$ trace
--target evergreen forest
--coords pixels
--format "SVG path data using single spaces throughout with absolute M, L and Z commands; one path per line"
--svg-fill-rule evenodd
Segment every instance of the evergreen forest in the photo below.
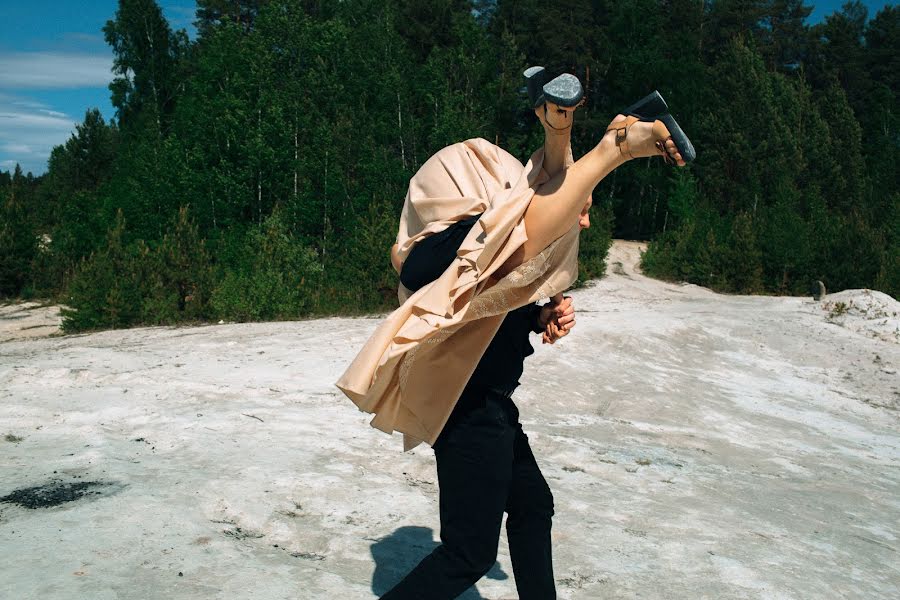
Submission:
M 169 26 L 156 0 L 122 0 L 102 31 L 114 54 L 111 121 L 89 108 L 69 139 L 53 149 L 45 175 L 0 172 L 0 297 L 48 299 L 65 304 L 65 331 L 149 324 L 303 318 L 314 315 L 371 313 L 395 307 L 397 278 L 388 260 L 409 179 L 430 155 L 446 145 L 477 136 L 498 144 L 525 163 L 544 137 L 524 93 L 523 69 L 535 64 L 580 77 L 587 99 L 577 113 L 573 146 L 577 158 L 597 143 L 615 113 L 657 88 L 698 150 L 698 159 L 685 169 L 672 169 L 658 159 L 634 160 L 614 172 L 595 189 L 591 229 L 582 233 L 580 281 L 601 276 L 611 237 L 650 240 L 643 269 L 660 278 L 693 282 L 722 292 L 806 295 L 816 279 L 832 290 L 873 287 L 900 298 L 900 190 L 895 159 L 900 145 L 897 99 L 900 70 L 900 9 L 890 5 L 872 15 L 857 1 L 811 26 L 803 0 L 572 0 L 561 4 L 524 0 L 197 0 L 195 40 Z

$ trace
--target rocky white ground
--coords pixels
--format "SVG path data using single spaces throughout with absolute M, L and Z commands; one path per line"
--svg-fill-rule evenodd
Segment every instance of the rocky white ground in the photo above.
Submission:
M 638 273 L 639 245 L 617 241 L 611 252 L 609 277 L 573 294 L 579 317 L 574 333 L 555 346 L 537 346 L 516 399 L 534 450 L 556 497 L 555 561 L 560 598 L 892 599 L 900 595 L 900 304 L 887 296 L 851 290 L 818 303 L 806 298 L 723 296 L 692 285 L 666 284 Z M 437 490 L 432 453 L 426 446 L 401 454 L 401 441 L 369 428 L 367 419 L 332 384 L 379 321 L 374 318 L 113 331 L 84 335 L 24 339 L 58 320 L 52 308 L 16 305 L 0 311 L 0 433 L 0 597 L 14 599 L 358 599 L 375 598 L 434 546 L 437 535 Z M 505 540 L 495 569 L 465 599 L 516 596 Z M 855 307 L 835 310 L 838 301 Z

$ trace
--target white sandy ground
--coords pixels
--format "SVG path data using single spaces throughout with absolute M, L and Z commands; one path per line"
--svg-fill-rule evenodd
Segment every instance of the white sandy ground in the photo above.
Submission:
M 21 302 L 0 304 L 0 342 L 38 338 L 53 335 L 61 335 L 60 328 L 62 321 L 60 306 L 52 305 L 46 305 L 36 302 Z
M 636 269 L 639 244 L 617 241 L 611 252 L 609 277 L 573 294 L 579 321 L 572 334 L 555 346 L 537 346 L 515 398 L 539 462 L 555 495 L 554 560 L 560 597 L 570 599 L 897 599 L 900 595 L 900 358 L 898 303 L 884 295 L 874 335 L 865 315 L 850 312 L 829 319 L 830 310 L 808 298 L 725 296 L 691 285 L 668 284 L 643 277 Z M 432 450 L 424 446 L 404 455 L 399 438 L 378 433 L 333 384 L 379 321 L 375 318 L 333 318 L 314 321 L 137 329 L 38 339 L 17 339 L 20 317 L 54 324 L 53 308 L 2 307 L 0 355 L 0 495 L 51 482 L 106 482 L 91 495 L 54 507 L 35 510 L 0 502 L 0 597 L 11 599 L 370 599 L 383 592 L 433 546 L 438 532 L 437 489 Z M 516 596 L 505 538 L 494 571 L 466 599 Z M 843 301 L 869 299 L 872 293 L 844 292 Z

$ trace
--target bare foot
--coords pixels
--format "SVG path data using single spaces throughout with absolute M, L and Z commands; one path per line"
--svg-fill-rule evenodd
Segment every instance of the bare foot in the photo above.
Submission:
M 547 136 L 570 136 L 574 119 L 574 113 L 578 106 L 568 107 L 562 107 L 551 102 L 547 102 L 535 108 L 535 113 L 542 125 Z
M 551 178 L 564 169 L 567 161 L 571 154 L 571 149 L 570 145 L 572 128 L 574 121 L 574 113 L 578 106 L 568 107 L 563 107 L 551 102 L 547 102 L 535 108 L 535 113 L 545 130 L 544 157 L 543 168 Z
M 638 121 L 620 114 L 613 119 L 601 143 L 612 144 L 618 146 L 625 160 L 642 157 L 661 156 L 667 155 L 678 166 L 685 166 L 686 163 L 664 125 L 661 121 L 647 122 Z

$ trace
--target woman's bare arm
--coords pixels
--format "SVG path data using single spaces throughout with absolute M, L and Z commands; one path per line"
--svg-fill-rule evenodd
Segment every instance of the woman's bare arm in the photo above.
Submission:
M 393 267 L 398 274 L 401 273 L 402 263 L 399 256 L 398 249 L 398 244 L 395 243 L 391 248 L 390 257 L 391 263 Z

